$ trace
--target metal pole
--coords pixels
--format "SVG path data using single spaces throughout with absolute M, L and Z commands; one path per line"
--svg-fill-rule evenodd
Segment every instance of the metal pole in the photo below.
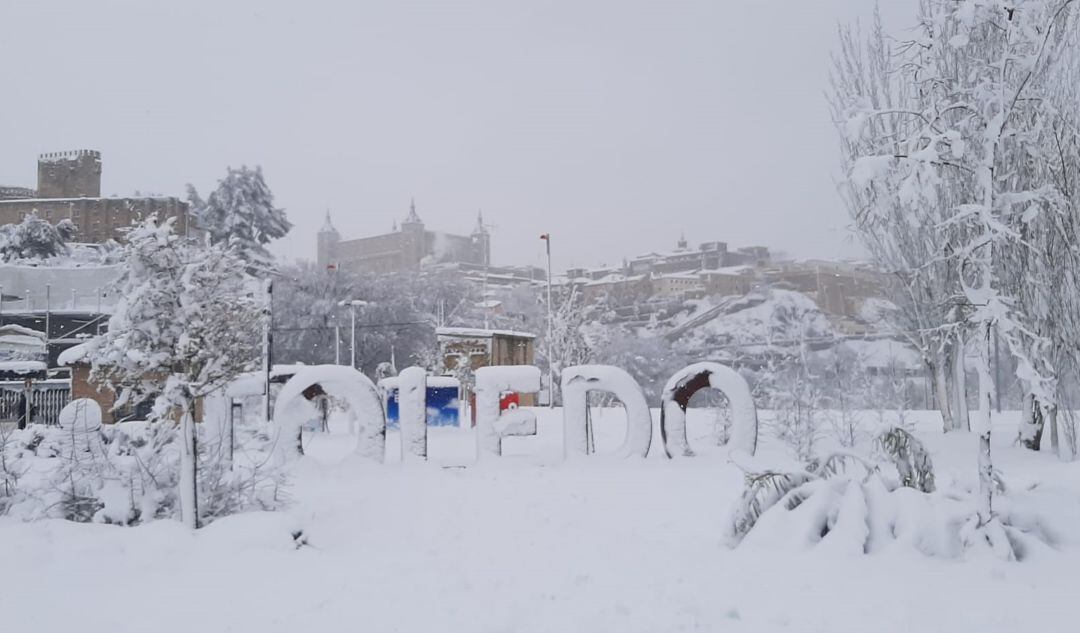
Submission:
M 46 284 L 46 298 L 45 321 L 45 332 L 46 354 L 48 354 L 48 346 L 50 338 L 51 306 L 51 284 Z
M 271 397 L 272 337 L 273 315 L 272 310 L 273 282 L 271 278 L 265 281 L 266 304 L 265 311 L 266 320 L 263 341 L 264 398 L 264 415 L 267 422 L 271 419 Z
M 75 288 L 72 288 L 72 293 L 71 291 L 72 299 L 71 308 L 73 311 L 76 309 L 77 299 L 77 292 Z
M 334 328 L 335 336 L 335 364 L 340 366 L 340 325 L 335 324 Z
M 547 328 L 548 370 L 548 388 L 549 408 L 554 408 L 554 387 L 552 349 L 553 317 L 552 288 L 551 238 L 549 233 L 544 235 L 544 239 L 546 244 L 547 268 L 547 303 L 548 319 Z
M 3 322 L 3 287 L 4 286 L 0 285 L 0 326 Z
M 356 365 L 356 307 L 353 302 L 350 302 L 351 326 L 351 345 L 350 343 L 351 351 L 351 367 L 355 369 Z
M 25 418 L 25 426 L 29 426 L 32 422 L 31 418 L 32 402 L 31 404 L 32 396 L 32 378 L 26 378 L 24 382 L 24 392 L 25 408 L 24 412 Z

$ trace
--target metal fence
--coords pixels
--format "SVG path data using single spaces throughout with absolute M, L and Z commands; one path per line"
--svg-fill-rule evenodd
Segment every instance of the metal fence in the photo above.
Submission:
M 47 380 L 33 384 L 31 392 L 31 422 L 42 424 L 58 424 L 60 411 L 70 400 L 70 380 Z M 24 413 L 19 409 L 23 402 L 24 388 L 22 382 L 10 381 L 0 381 L 0 421 L 18 421 Z

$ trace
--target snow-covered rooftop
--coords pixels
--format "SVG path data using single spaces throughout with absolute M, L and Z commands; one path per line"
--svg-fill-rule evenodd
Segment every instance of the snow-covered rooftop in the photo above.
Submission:
M 496 336 L 502 337 L 523 338 L 533 339 L 537 335 L 530 333 L 508 330 L 491 330 L 476 328 L 450 327 L 441 327 L 436 329 L 437 336 L 441 336 L 463 338 L 492 338 Z

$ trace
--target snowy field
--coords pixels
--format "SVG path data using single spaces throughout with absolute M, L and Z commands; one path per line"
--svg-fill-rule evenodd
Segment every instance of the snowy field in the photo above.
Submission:
M 1076 631 L 1075 602 L 1080 585 L 1080 465 L 1011 447 L 1015 420 L 1004 419 L 996 437 L 998 462 L 1010 487 L 1043 512 L 1060 541 L 1053 555 L 1038 555 L 1020 563 L 928 558 L 904 543 L 872 556 L 725 546 L 722 535 L 730 507 L 741 490 L 742 472 L 711 444 L 711 415 L 693 410 L 689 423 L 697 458 L 670 462 L 657 456 L 658 436 L 649 459 L 618 460 L 599 454 L 581 463 L 562 463 L 560 413 L 543 410 L 537 437 L 506 439 L 506 456 L 474 465 L 475 443 L 471 430 L 431 429 L 431 463 L 401 466 L 396 435 L 388 440 L 386 466 L 363 465 L 350 456 L 354 439 L 342 430 L 307 437 L 307 456 L 295 466 L 291 507 L 282 513 L 235 515 L 192 534 L 171 520 L 130 529 L 54 521 L 25 523 L 0 518 L 0 630 L 15 632 L 78 631 L 249 631 L 268 632 L 379 631 L 557 632 L 716 631 L 949 631 Z M 975 437 L 964 433 L 943 437 L 933 415 L 921 414 L 918 434 L 932 450 L 940 481 L 975 486 Z M 621 410 L 608 410 L 596 418 L 598 451 L 614 450 L 624 431 Z M 785 450 L 764 434 L 761 454 L 775 456 Z M 290 532 L 302 530 L 306 545 L 297 547 Z

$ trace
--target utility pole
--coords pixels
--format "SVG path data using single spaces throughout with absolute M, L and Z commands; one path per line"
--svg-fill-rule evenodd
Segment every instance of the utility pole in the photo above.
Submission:
M 266 304 L 265 311 L 265 325 L 263 341 L 264 400 L 264 413 L 267 423 L 271 418 L 271 380 L 272 358 L 272 342 L 273 314 L 272 310 L 273 284 L 272 279 L 268 278 L 264 282 L 264 287 Z
M 547 332 L 548 368 L 548 388 L 549 408 L 554 408 L 553 362 L 552 355 L 553 310 L 552 301 L 552 273 L 551 250 L 551 240 L 550 233 L 545 233 L 540 238 L 545 241 L 546 248 L 547 266 Z

